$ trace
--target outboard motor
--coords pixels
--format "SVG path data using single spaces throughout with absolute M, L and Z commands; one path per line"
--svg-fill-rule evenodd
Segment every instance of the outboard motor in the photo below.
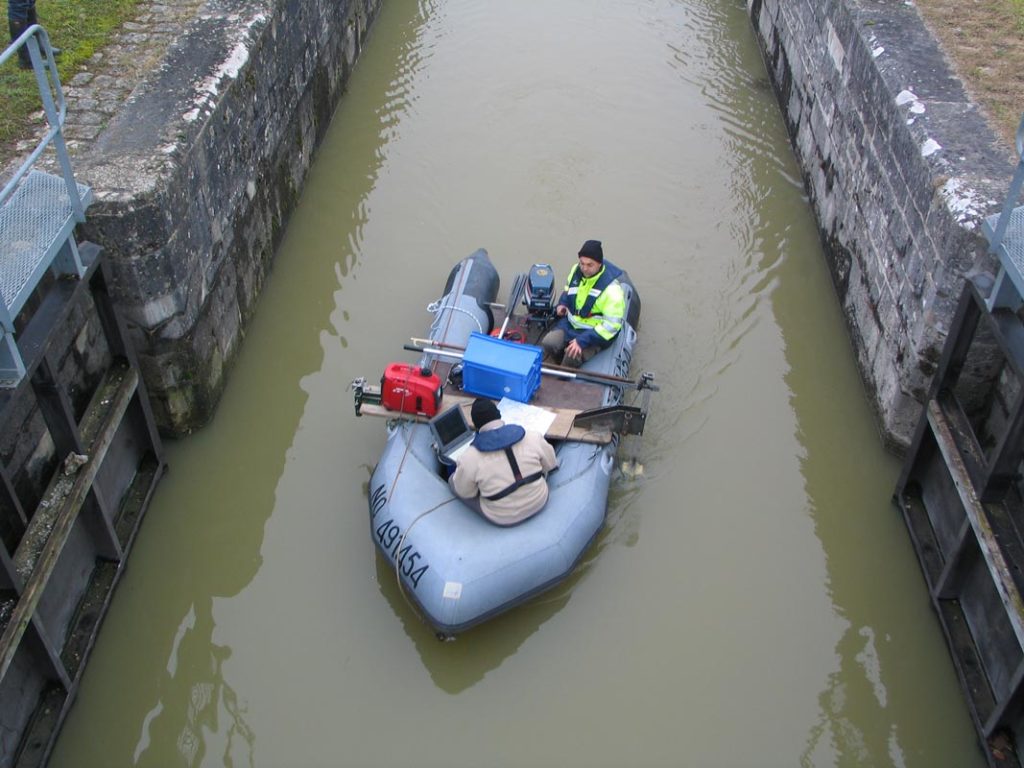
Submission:
M 531 320 L 547 320 L 553 313 L 555 284 L 553 270 L 549 264 L 534 264 L 528 274 L 525 303 Z

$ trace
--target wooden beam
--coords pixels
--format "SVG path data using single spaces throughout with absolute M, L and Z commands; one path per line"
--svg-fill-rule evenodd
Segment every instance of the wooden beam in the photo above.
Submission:
M 4 678 L 13 661 L 23 635 L 35 615 L 36 609 L 80 511 L 137 387 L 138 375 L 135 370 L 126 369 L 115 394 L 108 404 L 102 428 L 88 449 L 88 459 L 72 475 L 65 475 L 63 468 L 59 468 L 40 506 L 56 512 L 47 516 L 38 512 L 33 517 L 33 522 L 48 516 L 54 521 L 40 552 L 29 551 L 28 541 L 32 533 L 31 528 L 15 558 L 15 563 L 25 582 L 25 587 L 0 638 L 0 681 Z
M 983 556 L 1019 646 L 1024 649 L 1024 603 L 1018 590 L 982 503 L 974 488 L 947 421 L 938 402 L 931 400 L 928 405 L 926 413 L 935 435 L 937 444 L 942 454 Z
M 566 441 L 602 445 L 610 443 L 613 436 L 611 432 L 584 430 L 573 426 L 573 421 L 580 410 L 545 406 L 534 406 L 555 414 L 555 419 L 545 432 L 545 438 L 556 441 Z M 406 414 L 386 409 L 382 405 L 363 403 L 360 408 L 360 415 L 367 415 L 392 419 L 401 418 L 426 424 L 431 418 L 421 414 Z M 461 406 L 468 423 L 471 423 L 470 410 L 472 403 L 476 398 L 472 396 L 445 393 L 442 398 L 439 413 L 455 405 Z

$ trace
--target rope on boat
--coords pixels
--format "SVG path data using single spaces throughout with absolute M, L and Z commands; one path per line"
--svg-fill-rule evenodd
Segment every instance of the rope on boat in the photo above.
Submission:
M 415 615 L 425 624 L 430 625 L 416 605 L 409 597 L 404 588 L 401 578 L 401 570 L 402 559 L 396 556 L 394 564 L 397 584 L 400 593 Z M 388 498 L 393 497 L 395 488 L 400 477 L 410 450 L 413 433 L 413 429 L 409 428 L 405 443 L 404 450 L 388 494 Z M 396 553 L 401 551 L 409 534 L 417 523 L 427 515 L 455 499 L 454 494 L 452 497 L 441 502 L 419 514 L 406 529 L 402 535 Z M 473 314 L 459 307 L 452 305 L 442 306 L 440 299 L 427 305 L 427 311 L 435 315 L 445 309 L 462 312 L 470 316 L 476 323 L 482 334 L 484 332 L 480 322 Z M 457 287 L 455 295 L 461 295 L 467 270 L 460 270 L 460 283 Z M 442 334 L 442 338 L 446 337 L 453 315 L 449 315 L 447 320 L 448 324 Z M 399 412 L 404 412 L 404 402 L 408 389 L 402 395 Z
M 409 598 L 404 589 L 401 579 L 401 559 L 396 555 L 394 563 L 399 592 L 418 618 L 429 626 L 429 624 L 417 607 Z M 394 491 L 403 469 L 405 461 L 409 453 L 411 446 L 412 430 L 409 429 L 404 450 L 388 494 L 389 498 L 393 497 Z M 407 528 L 400 539 L 398 548 L 394 551 L 400 552 L 409 533 L 419 520 L 455 498 L 454 497 L 440 503 L 418 515 Z
M 422 614 L 414 602 L 410 600 L 402 584 L 400 566 L 401 568 L 401 559 L 396 556 L 395 561 L 395 573 L 399 591 L 416 616 L 426 625 L 430 626 L 429 622 Z M 454 494 L 452 497 L 442 501 L 421 513 L 411 522 L 403 534 L 399 542 L 396 552 L 401 552 L 405 541 L 412 529 L 421 519 L 445 505 L 455 500 Z
M 388 492 L 388 498 L 392 498 L 396 486 L 403 469 L 405 461 L 411 448 L 412 433 L 412 429 L 410 428 L 406 439 L 402 457 L 390 488 Z M 404 413 L 405 398 L 410 393 L 407 387 L 402 394 L 402 398 L 400 402 L 399 413 Z M 415 427 L 415 419 L 404 419 L 400 417 L 394 420 L 399 423 L 410 423 Z
M 470 268 L 460 268 L 458 272 L 459 282 L 458 286 L 452 286 L 455 290 L 449 294 L 454 296 L 456 301 L 461 297 L 465 287 L 467 276 L 472 267 L 468 263 L 462 266 Z M 452 320 L 452 314 L 448 315 L 446 327 L 442 333 L 442 339 L 446 339 Z M 435 306 L 434 313 L 441 311 L 441 300 L 439 300 L 428 306 L 428 311 L 432 311 L 431 306 Z M 458 307 L 450 306 L 451 309 L 466 312 Z M 478 328 L 480 326 L 479 320 L 477 321 Z M 434 366 L 437 362 L 435 358 Z
M 439 300 L 427 305 L 427 311 L 435 315 L 447 309 L 457 312 L 461 312 L 471 317 L 477 325 L 480 333 L 485 332 L 479 320 L 474 314 L 467 310 L 451 304 L 442 306 Z M 450 324 L 451 320 L 451 316 L 449 316 L 448 323 Z M 443 336 L 447 334 L 447 327 L 444 333 Z
M 429 627 L 430 623 L 407 593 L 401 582 L 401 559 L 396 554 L 394 560 L 394 577 L 398 585 L 398 590 L 403 600 L 407 602 L 422 623 Z M 398 463 L 398 468 L 395 472 L 388 494 L 388 498 L 392 498 L 402 470 L 406 465 L 406 461 L 409 457 L 409 453 L 413 446 L 413 431 L 410 427 L 406 438 L 404 448 L 401 454 L 401 459 Z M 398 541 L 398 547 L 394 553 L 401 552 L 414 526 L 426 516 L 442 507 L 447 503 L 455 501 L 455 495 L 450 499 L 446 499 L 416 516 L 403 533 Z M 402 392 L 399 413 L 403 413 L 407 395 L 409 390 Z M 416 426 L 415 420 L 399 419 L 395 420 L 401 423 L 408 423 L 412 426 Z M 452 307 L 456 310 L 460 307 Z

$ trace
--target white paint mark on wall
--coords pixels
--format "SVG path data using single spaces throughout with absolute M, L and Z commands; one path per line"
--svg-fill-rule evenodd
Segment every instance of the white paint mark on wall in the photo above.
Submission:
M 909 111 L 915 114 L 923 114 L 926 110 L 925 106 L 911 90 L 905 89 L 898 94 L 895 99 L 897 106 L 902 106 L 909 105 Z
M 968 188 L 962 180 L 957 178 L 950 178 L 939 190 L 950 212 L 959 223 L 969 230 L 975 229 L 985 211 L 995 204 L 995 201 L 981 199 L 973 189 Z
M 196 86 L 196 95 L 192 102 L 197 105 L 182 116 L 186 122 L 195 122 L 204 111 L 208 114 L 212 108 L 219 93 L 221 83 L 225 78 L 234 80 L 248 60 L 249 56 L 248 35 L 241 42 L 237 43 L 217 69 Z M 245 24 L 247 31 L 266 20 L 265 14 L 258 13 Z
M 929 157 L 942 149 L 941 145 L 933 139 L 929 138 L 922 144 L 921 151 L 923 157 Z

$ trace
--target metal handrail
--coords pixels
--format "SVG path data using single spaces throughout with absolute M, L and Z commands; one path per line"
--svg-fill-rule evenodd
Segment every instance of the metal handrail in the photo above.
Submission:
M 1024 116 L 1023 114 L 1016 133 L 1016 146 L 1019 159 L 1016 171 L 1013 175 L 1004 206 L 998 218 L 990 244 L 990 252 L 997 255 L 1007 230 L 1014 209 L 1024 185 Z
M 21 181 L 49 145 L 53 144 L 62 173 L 74 217 L 77 222 L 85 222 L 84 208 L 74 176 L 62 131 L 67 112 L 66 100 L 60 83 L 53 52 L 48 35 L 42 26 L 35 24 L 27 29 L 0 54 L 0 66 L 16 55 L 23 46 L 27 46 L 42 104 L 49 128 L 34 150 L 26 157 L 12 177 L 0 192 L 0 205 L 4 204 L 18 187 Z

